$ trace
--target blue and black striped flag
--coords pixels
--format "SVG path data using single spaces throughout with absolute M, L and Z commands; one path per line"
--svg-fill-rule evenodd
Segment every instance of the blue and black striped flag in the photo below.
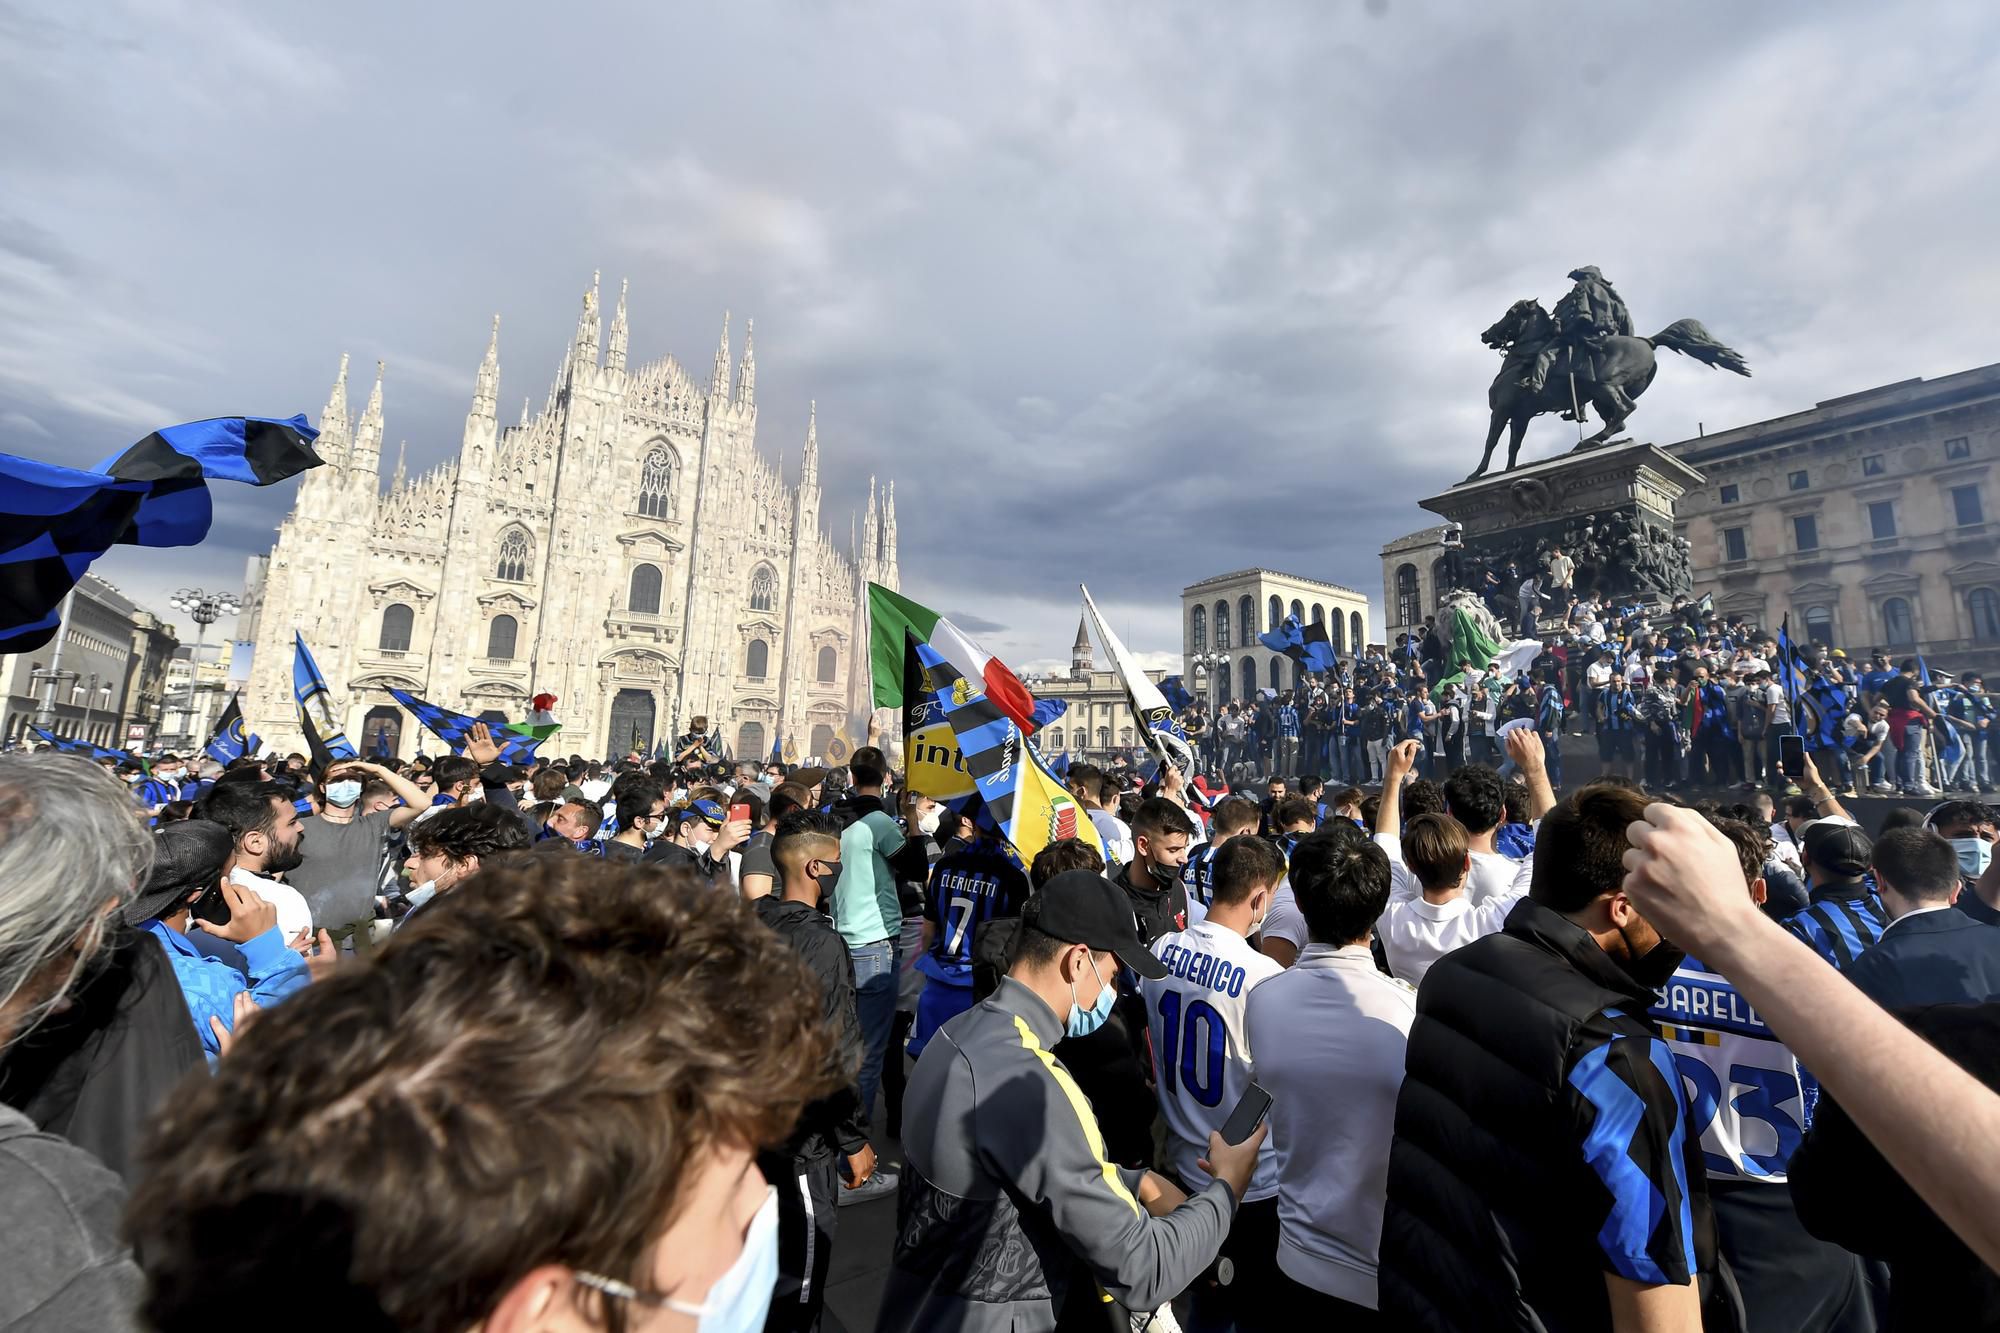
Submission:
M 122 763 L 134 761 L 134 756 L 127 751 L 99 746 L 85 740 L 58 736 L 42 728 L 31 726 L 30 730 L 41 740 L 63 753 L 74 754 L 95 760 L 108 759 Z
M 419 698 L 403 690 L 392 687 L 387 691 L 424 726 L 455 751 L 462 751 L 471 730 L 482 722 L 480 718 L 456 712 Z M 491 728 L 492 739 L 501 747 L 497 762 L 508 764 L 524 764 L 532 762 L 542 738 L 524 738 L 505 734 L 497 728 Z
M 294 689 L 302 728 L 315 770 L 322 772 L 336 759 L 354 759 L 359 757 L 334 715 L 329 689 L 300 633 L 295 632 Z
M 246 733 L 238 697 L 233 695 L 219 720 L 213 736 L 204 749 L 205 754 L 214 761 L 225 765 L 257 751 L 261 743 L 261 738 Z
M 58 629 L 61 603 L 90 564 L 116 544 L 165 547 L 196 545 L 207 536 L 213 515 L 208 480 L 232 480 L 260 486 L 275 483 L 322 463 L 310 444 L 317 434 L 302 415 L 285 420 L 248 417 L 218 418 L 162 428 L 91 469 L 79 469 L 0 454 L 0 654 L 27 652 L 48 643 Z

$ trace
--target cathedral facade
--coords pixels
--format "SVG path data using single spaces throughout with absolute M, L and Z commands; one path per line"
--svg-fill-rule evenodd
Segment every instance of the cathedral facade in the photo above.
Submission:
M 798 756 L 825 755 L 834 737 L 854 738 L 869 704 L 866 582 L 899 586 L 894 483 L 878 498 L 872 480 L 866 519 L 839 545 L 822 529 L 816 411 L 807 418 L 796 485 L 757 451 L 756 363 L 750 329 L 734 366 L 726 316 L 710 379 L 703 386 L 671 357 L 629 368 L 625 291 L 605 334 L 594 277 L 575 334 L 540 410 L 499 425 L 499 320 L 477 373 L 458 457 L 412 479 L 400 459 L 382 487 L 383 369 L 358 420 L 349 425 L 346 356 L 319 424 L 322 467 L 307 472 L 250 599 L 245 634 L 256 643 L 244 708 L 248 729 L 289 750 L 301 741 L 292 688 L 293 632 L 304 634 L 358 750 L 406 756 L 443 749 L 385 691 L 393 686 L 457 711 L 520 722 L 536 694 L 553 694 L 563 730 L 547 751 L 599 757 L 672 742 L 700 714 L 740 758 L 766 758 L 778 744 Z

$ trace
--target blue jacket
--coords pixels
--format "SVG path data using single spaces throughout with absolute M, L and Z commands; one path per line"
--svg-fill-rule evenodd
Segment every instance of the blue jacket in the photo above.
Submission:
M 1890 924 L 1877 942 L 1844 970 L 1844 975 L 1859 989 L 1888 1009 L 1947 1003 L 1981 1003 L 2000 999 L 2000 928 L 1979 922 L 1964 912 L 1946 909 L 1903 917 Z
M 220 1019 L 224 1028 L 233 1031 L 233 1002 L 235 994 L 248 989 L 261 1007 L 273 1004 L 310 982 L 310 973 L 303 957 L 288 947 L 276 926 L 241 946 L 242 971 L 220 958 L 202 954 L 184 934 L 155 919 L 143 927 L 161 942 L 181 987 L 203 1049 L 212 1062 L 219 1054 L 218 1040 L 208 1021 L 211 1016 Z

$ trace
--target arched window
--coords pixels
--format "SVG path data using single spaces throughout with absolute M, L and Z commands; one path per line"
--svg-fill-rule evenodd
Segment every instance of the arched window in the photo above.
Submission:
M 740 725 L 737 740 L 736 755 L 739 760 L 762 762 L 766 756 L 763 724 L 756 721 L 746 721 Z
M 1311 623 L 1325 623 L 1325 613 L 1323 605 L 1316 603 L 1311 607 Z
M 516 526 L 508 529 L 501 535 L 494 576 L 503 581 L 526 582 L 533 553 L 532 544 L 526 530 Z
M 1822 604 L 1806 608 L 1804 619 L 1808 642 L 1831 646 L 1833 642 L 1833 619 L 1831 611 Z
M 1100 750 L 1109 750 L 1111 746 L 1111 729 L 1107 727 L 1099 727 L 1097 731 L 1097 743 Z
M 1233 671 L 1225 660 L 1221 665 L 1214 669 L 1218 704 L 1232 702 Z
M 835 682 L 837 674 L 837 652 L 833 646 L 827 645 L 820 649 L 817 656 L 817 682 L 829 684 Z
M 1302 626 L 1306 621 L 1306 613 L 1300 601 L 1295 599 L 1290 604 L 1290 614 L 1298 619 Z
M 394 603 L 385 608 L 382 617 L 378 648 L 383 651 L 405 652 L 410 649 L 413 631 L 414 615 L 413 609 L 406 604 Z
M 658 518 L 668 517 L 673 509 L 674 458 L 671 452 L 662 444 L 651 449 L 643 464 L 639 490 L 638 510 L 642 515 Z
M 1060 753 L 1064 747 L 1064 732 L 1062 728 L 1056 727 L 1048 730 L 1043 737 L 1042 749 L 1047 752 L 1054 753 Z
M 1240 661 L 1241 696 L 1244 703 L 1255 699 L 1257 691 L 1257 675 L 1255 659 L 1245 655 Z
M 660 610 L 663 579 L 658 567 L 647 562 L 634 566 L 631 576 L 628 594 L 628 610 L 633 613 L 648 614 L 658 614 Z
M 1281 663 L 1284 659 L 1275 657 L 1270 661 L 1268 674 L 1269 680 L 1269 687 L 1274 691 L 1281 690 Z
M 1350 613 L 1350 626 L 1349 651 L 1358 656 L 1365 646 L 1364 642 L 1365 632 L 1362 615 L 1357 611 Z
M 1292 686 L 1295 690 L 1304 688 L 1306 669 L 1303 660 L 1293 659 L 1292 666 Z
M 1230 609 L 1227 601 L 1219 601 L 1215 604 L 1216 646 L 1218 650 L 1227 651 L 1231 646 L 1231 624 Z
M 1252 597 L 1246 594 L 1237 599 L 1238 624 L 1242 645 L 1246 647 L 1251 646 L 1255 641 L 1256 632 L 1255 627 L 1256 620 L 1254 603 Z
M 1190 611 L 1190 637 L 1191 651 L 1197 653 L 1205 651 L 1207 646 L 1207 612 L 1204 606 L 1197 604 Z
M 1337 656 L 1345 653 L 1345 640 L 1344 623 L 1342 618 L 1336 610 L 1328 625 L 1330 647 Z
M 1406 563 L 1399 566 L 1396 572 L 1396 624 L 1405 628 L 1421 623 L 1421 600 L 1418 582 L 1418 571 L 1413 564 Z
M 775 604 L 776 580 L 774 571 L 767 565 L 760 565 L 751 576 L 749 605 L 752 610 L 773 611 Z
M 490 621 L 486 657 L 496 661 L 510 661 L 515 657 L 518 623 L 514 616 L 502 614 L 495 617 Z
M 2000 641 L 2000 594 L 1990 587 L 1979 587 L 1971 590 L 1967 598 L 1972 635 L 1975 640 L 1986 642 Z
M 768 670 L 769 646 L 762 638 L 750 640 L 747 648 L 745 674 L 752 678 L 765 678 Z
M 1882 608 L 1885 642 L 1891 648 L 1913 646 L 1916 640 L 1910 604 L 1905 598 L 1893 597 L 1884 601 Z
M 1268 620 L 1267 631 L 1273 631 L 1277 630 L 1284 617 L 1283 601 L 1276 595 L 1272 595 L 1268 602 Z

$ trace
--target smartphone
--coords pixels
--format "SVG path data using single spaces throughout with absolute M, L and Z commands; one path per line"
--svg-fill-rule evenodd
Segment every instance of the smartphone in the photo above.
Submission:
M 728 813 L 729 822 L 748 822 L 751 818 L 751 807 L 746 803 L 739 803 L 731 806 Z
M 1272 1096 L 1259 1085 L 1251 1082 L 1220 1131 L 1224 1141 L 1233 1146 L 1243 1143 L 1265 1119 L 1272 1104 Z
M 195 901 L 190 910 L 193 918 L 215 925 L 226 925 L 231 919 L 232 914 L 219 882 L 212 885 Z
M 1797 734 L 1783 734 L 1779 736 L 1780 748 L 1780 769 L 1787 777 L 1797 779 L 1805 774 L 1805 760 L 1803 738 Z

